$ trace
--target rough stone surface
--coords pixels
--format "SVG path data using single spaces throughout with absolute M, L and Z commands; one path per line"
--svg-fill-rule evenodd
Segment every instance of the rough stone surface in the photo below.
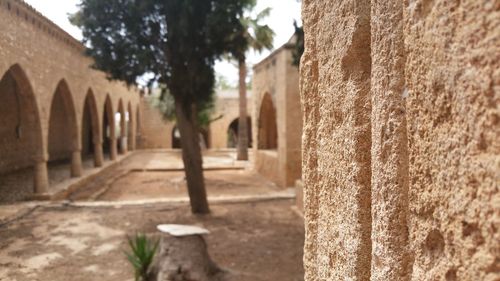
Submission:
M 371 117 L 372 137 L 371 157 L 372 169 L 372 231 L 371 235 L 372 247 L 371 280 L 375 281 L 396 280 L 408 280 L 408 276 L 410 264 L 408 249 L 408 230 L 407 226 L 408 212 L 408 149 L 406 120 L 404 64 L 405 60 L 403 26 L 403 12 L 404 2 L 396 0 L 371 1 L 371 54 L 372 58 L 371 89 L 372 113 Z
M 407 57 L 405 70 L 408 95 L 407 107 L 408 111 L 409 171 L 410 182 L 409 193 L 409 219 L 410 246 L 414 256 L 411 280 L 434 280 L 440 278 L 447 280 L 500 280 L 500 236 L 498 229 L 500 222 L 500 127 L 499 123 L 500 107 L 500 5 L 498 1 L 479 1 L 469 0 L 455 1 L 435 0 L 431 1 L 410 1 L 404 16 L 404 29 Z
M 494 1 L 474 1 L 416 0 L 407 2 L 393 1 L 310 1 L 303 1 L 303 19 L 305 31 L 305 51 L 301 65 L 301 93 L 304 110 L 303 159 L 306 234 L 304 262 L 307 280 L 496 280 L 500 278 L 499 217 L 500 147 L 499 142 L 500 86 L 500 6 Z
M 305 212 L 306 228 L 305 263 L 307 280 L 369 280 L 371 251 L 370 234 L 371 225 L 370 208 L 371 168 L 370 158 L 371 136 L 370 117 L 371 111 L 370 94 L 370 7 L 368 1 L 303 1 L 303 14 L 306 39 L 306 50 L 303 58 L 302 71 L 302 87 L 301 91 L 304 109 L 304 137 L 303 146 L 305 181 Z

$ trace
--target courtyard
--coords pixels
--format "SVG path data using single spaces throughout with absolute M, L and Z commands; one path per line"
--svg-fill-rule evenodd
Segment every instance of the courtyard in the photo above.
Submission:
M 210 152 L 205 155 L 205 173 L 208 195 L 211 206 L 211 214 L 206 216 L 191 215 L 179 151 L 137 151 L 114 167 L 105 171 L 73 192 L 64 201 L 46 202 L 28 202 L 0 206 L 0 280 L 54 280 L 133 280 L 133 273 L 124 254 L 128 247 L 126 237 L 144 232 L 151 237 L 158 237 L 157 225 L 166 223 L 202 226 L 210 231 L 206 238 L 209 254 L 220 267 L 227 271 L 232 280 L 303 280 L 302 258 L 304 233 L 302 220 L 293 208 L 295 204 L 293 191 L 280 189 L 237 161 L 232 160 L 233 152 Z

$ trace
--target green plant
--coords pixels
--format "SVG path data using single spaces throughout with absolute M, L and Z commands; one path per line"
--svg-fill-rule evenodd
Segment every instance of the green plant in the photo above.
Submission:
M 135 281 L 147 281 L 148 277 L 147 277 L 149 269 L 153 261 L 159 242 L 157 240 L 154 244 L 146 235 L 138 233 L 133 238 L 127 237 L 129 245 L 132 251 L 130 252 L 125 252 L 127 258 L 134 268 L 135 276 Z

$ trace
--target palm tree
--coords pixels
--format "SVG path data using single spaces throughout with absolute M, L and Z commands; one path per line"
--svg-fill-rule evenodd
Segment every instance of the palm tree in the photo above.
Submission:
M 237 47 L 232 53 L 233 57 L 237 60 L 239 72 L 239 115 L 238 134 L 237 157 L 238 160 L 248 160 L 248 135 L 247 106 L 246 79 L 247 74 L 246 59 L 246 52 L 252 49 L 261 52 L 265 49 L 272 49 L 273 47 L 274 31 L 267 25 L 261 25 L 260 21 L 269 15 L 271 11 L 271 8 L 266 8 L 255 16 L 254 18 L 248 15 L 241 18 L 242 28 L 235 36 L 233 39 L 236 41 L 243 42 L 238 49 Z M 247 8 L 250 12 L 255 6 L 255 2 Z

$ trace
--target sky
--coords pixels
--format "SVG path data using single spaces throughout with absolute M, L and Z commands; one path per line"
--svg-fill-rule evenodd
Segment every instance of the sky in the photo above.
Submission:
M 259 0 L 255 9 L 256 13 L 268 7 L 272 9 L 270 16 L 261 22 L 269 25 L 275 32 L 274 48 L 278 48 L 289 40 L 294 31 L 293 25 L 293 21 L 296 20 L 300 23 L 300 3 L 296 0 Z M 78 40 L 82 40 L 82 35 L 79 29 L 68 22 L 68 14 L 76 12 L 78 8 L 77 6 L 80 0 L 24 0 L 29 4 Z M 232 63 L 221 61 L 216 64 L 215 68 L 217 73 L 224 76 L 230 84 L 237 85 L 238 74 L 236 66 Z M 251 51 L 247 56 L 249 67 L 265 58 L 272 51 L 265 51 L 259 54 Z

